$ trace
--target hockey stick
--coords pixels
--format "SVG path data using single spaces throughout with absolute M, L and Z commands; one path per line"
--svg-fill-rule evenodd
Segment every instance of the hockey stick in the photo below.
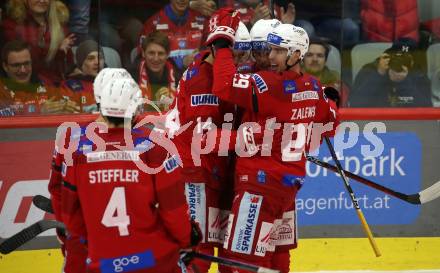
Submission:
M 192 251 L 193 252 L 187 252 L 187 254 L 191 258 L 196 258 L 201 259 L 207 261 L 214 262 L 230 267 L 232 267 L 245 270 L 252 272 L 263 273 L 279 273 L 279 271 L 263 267 L 261 267 L 254 265 L 233 260 L 219 257 L 217 257 Z
M 40 234 L 50 229 L 55 228 L 64 228 L 64 224 L 60 222 L 52 220 L 41 220 L 37 222 L 19 232 L 3 241 L 0 245 L 0 253 L 7 254 L 13 251 L 27 242 L 33 239 Z
M 440 181 L 435 183 L 426 189 L 414 194 L 406 194 L 399 192 L 395 191 L 391 189 L 376 183 L 368 179 L 345 170 L 344 171 L 347 177 L 354 179 L 356 181 L 373 188 L 395 197 L 409 203 L 417 205 L 426 203 L 440 197 Z M 322 161 L 317 158 L 307 155 L 306 157 L 308 161 L 337 173 L 339 172 L 337 167 L 326 162 Z
M 32 201 L 35 206 L 40 209 L 48 213 L 54 214 L 52 213 L 54 213 L 50 199 L 42 195 L 37 195 L 33 197 Z
M 267 273 L 273 273 L 280 272 L 272 269 L 262 268 L 257 266 L 222 258 L 203 254 L 195 252 L 186 252 L 187 257 L 188 259 L 197 258 L 226 265 L 228 266 L 235 267 L 247 270 L 254 272 Z M 33 199 L 33 203 L 39 208 L 46 212 L 52 213 L 53 210 L 50 199 L 44 196 L 40 195 L 36 195 Z M 199 268 L 193 268 L 194 271 L 197 272 Z
M 336 164 L 339 173 L 350 196 L 359 218 L 366 234 L 375 253 L 376 257 L 380 257 L 381 255 L 380 251 L 374 239 L 373 235 L 365 218 L 363 214 L 353 190 L 346 177 L 345 172 L 342 167 L 337 157 L 334 149 L 328 137 L 325 137 L 325 140 L 332 156 L 332 157 Z

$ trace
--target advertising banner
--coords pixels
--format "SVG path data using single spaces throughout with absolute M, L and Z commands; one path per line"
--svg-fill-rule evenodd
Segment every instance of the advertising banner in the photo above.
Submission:
M 382 185 L 403 193 L 416 193 L 420 191 L 422 175 L 421 171 L 422 157 L 422 149 L 420 140 L 415 133 L 407 132 L 391 132 L 376 135 L 380 141 L 374 145 L 371 141 L 371 137 L 359 135 L 357 143 L 352 147 L 341 149 L 336 146 L 336 150 L 344 153 L 337 152 L 339 160 L 344 169 L 364 177 Z M 333 172 L 309 162 L 307 162 L 307 177 L 297 197 L 298 221 L 300 225 L 339 225 L 358 224 L 359 220 L 357 216 L 350 197 L 339 174 Z M 414 223 L 420 212 L 420 206 L 415 206 L 359 183 L 354 180 L 349 181 L 357 197 L 360 206 L 369 224 L 378 225 L 397 225 Z M 325 142 L 320 147 L 318 157 L 323 161 L 336 165 L 332 158 Z M 374 147 L 383 150 L 379 155 L 370 156 L 372 154 L 365 149 L 370 146 L 371 151 Z M 336 144 L 341 136 L 339 134 L 336 138 Z M 382 149 L 380 142 L 384 143 Z

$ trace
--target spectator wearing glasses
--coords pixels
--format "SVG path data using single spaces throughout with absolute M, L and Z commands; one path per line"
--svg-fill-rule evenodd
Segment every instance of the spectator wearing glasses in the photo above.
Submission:
M 65 73 L 73 66 L 73 57 L 71 49 L 75 39 L 74 35 L 67 35 L 67 29 L 65 25 L 69 17 L 69 12 L 66 6 L 60 0 L 8 0 L 6 7 L 6 17 L 3 22 L 4 41 L 17 40 L 15 39 L 26 41 L 30 46 L 32 58 L 39 61 L 34 63 L 34 70 L 40 74 L 44 74 L 44 76 L 51 79 L 54 83 L 59 84 L 64 77 Z
M 31 115 L 43 113 L 68 113 L 73 111 L 71 104 L 67 103 L 60 94 L 59 90 L 51 85 L 50 81 L 44 79 L 36 74 L 33 69 L 34 62 L 32 61 L 30 46 L 25 42 L 18 40 L 7 42 L 2 50 L 2 67 L 6 75 L 0 79 L 0 95 L 1 103 L 0 116 L 11 115 Z

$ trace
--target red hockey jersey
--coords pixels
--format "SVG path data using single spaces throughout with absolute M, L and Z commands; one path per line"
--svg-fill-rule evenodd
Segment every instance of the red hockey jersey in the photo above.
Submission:
M 179 83 L 173 109 L 169 115 L 175 115 L 174 118 L 178 126 L 183 126 L 188 123 L 192 125 L 175 138 L 175 142 L 177 146 L 182 159 L 184 169 L 192 168 L 199 166 L 206 170 L 212 171 L 211 175 L 225 177 L 227 156 L 218 156 L 217 151 L 215 149 L 210 153 L 201 155 L 200 166 L 195 162 L 192 153 L 191 147 L 195 130 L 199 128 L 206 130 L 211 123 L 220 129 L 224 120 L 224 113 L 233 113 L 234 109 L 232 105 L 221 100 L 211 92 L 212 88 L 213 69 L 211 64 L 205 60 L 209 55 L 210 51 L 205 51 L 200 54 L 200 58 L 193 62 L 185 72 Z M 209 179 L 199 179 L 202 181 L 209 181 Z M 206 122 L 206 126 L 201 125 Z M 210 185 L 216 188 L 216 185 Z
M 145 22 L 141 37 L 145 37 L 154 30 L 158 30 L 167 34 L 170 41 L 170 53 L 169 57 L 172 58 L 178 69 L 183 70 L 183 60 L 186 55 L 190 54 L 195 50 L 201 47 L 203 42 L 202 38 L 205 22 L 205 17 L 198 13 L 188 8 L 186 12 L 181 18 L 171 18 L 176 16 L 172 11 L 169 5 L 168 5 L 152 16 Z
M 237 159 L 237 173 L 241 182 L 252 181 L 260 181 L 259 186 L 273 188 L 274 191 L 283 191 L 282 185 L 291 185 L 306 175 L 304 151 L 308 148 L 308 142 L 313 123 L 329 124 L 330 134 L 334 131 L 334 124 L 337 120 L 335 104 L 327 99 L 318 80 L 310 75 L 288 71 L 281 73 L 269 71 L 263 71 L 253 74 L 237 74 L 233 61 L 231 49 L 220 49 L 216 54 L 216 58 L 214 62 L 214 72 L 213 93 L 222 99 L 229 101 L 247 109 L 245 120 L 256 122 L 261 126 L 261 133 L 253 137 L 254 128 L 244 127 L 237 134 L 243 134 L 246 148 L 246 156 L 239 155 Z M 267 133 L 273 132 L 273 141 L 270 141 L 270 137 L 265 139 L 263 133 L 266 125 Z M 278 125 L 270 125 L 268 121 L 272 118 L 276 118 Z M 245 185 L 247 183 L 236 183 L 236 188 Z M 312 137 L 316 131 L 312 129 Z
M 125 148 L 124 128 L 109 128 L 107 133 L 94 133 L 105 142 L 105 151 L 96 151 L 96 145 L 81 132 L 79 136 L 79 148 L 72 156 L 72 163 L 70 167 L 66 159 L 62 164 L 63 184 L 61 202 L 61 216 L 69 231 L 78 236 L 85 232 L 77 218 L 82 214 L 87 236 L 89 256 L 88 265 L 92 272 L 117 272 L 139 270 L 139 272 L 154 272 L 155 265 L 162 264 L 170 257 L 176 257 L 179 248 L 184 248 L 190 246 L 190 222 L 182 184 L 179 180 L 178 159 L 174 156 L 167 157 L 166 150 L 148 140 L 149 131 L 136 129 L 131 131 L 134 148 Z M 142 163 L 152 167 L 164 166 L 163 170 L 156 174 L 149 174 L 143 171 Z

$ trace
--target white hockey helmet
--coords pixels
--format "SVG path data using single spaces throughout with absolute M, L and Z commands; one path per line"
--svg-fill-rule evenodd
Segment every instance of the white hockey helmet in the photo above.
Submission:
M 132 79 L 131 75 L 129 73 L 126 69 L 122 68 L 103 68 L 97 75 L 94 80 L 93 85 L 95 101 L 96 103 L 100 103 L 102 90 L 106 84 L 110 82 L 113 79 Z
M 285 48 L 288 50 L 288 57 L 290 57 L 295 51 L 300 50 L 300 59 L 303 59 L 308 50 L 309 46 L 309 39 L 308 35 L 304 29 L 300 27 L 295 26 L 291 24 L 281 24 L 274 28 L 272 32 L 268 34 L 267 40 L 268 44 L 269 44 Z
M 252 50 L 264 50 L 268 49 L 267 42 L 267 35 L 277 26 L 281 24 L 280 20 L 274 19 L 260 19 L 255 23 L 251 29 L 250 33 L 252 44 Z
M 124 118 L 132 118 L 136 112 L 138 107 L 142 104 L 141 91 L 139 87 L 136 82 L 132 78 L 128 79 L 126 78 L 122 79 L 113 79 L 107 84 L 103 87 L 101 95 L 100 110 L 103 116 L 117 117 Z
M 245 24 L 240 21 L 239 24 L 238 28 L 235 35 L 233 49 L 235 50 L 246 51 L 250 51 L 251 49 L 251 37 L 249 32 Z

